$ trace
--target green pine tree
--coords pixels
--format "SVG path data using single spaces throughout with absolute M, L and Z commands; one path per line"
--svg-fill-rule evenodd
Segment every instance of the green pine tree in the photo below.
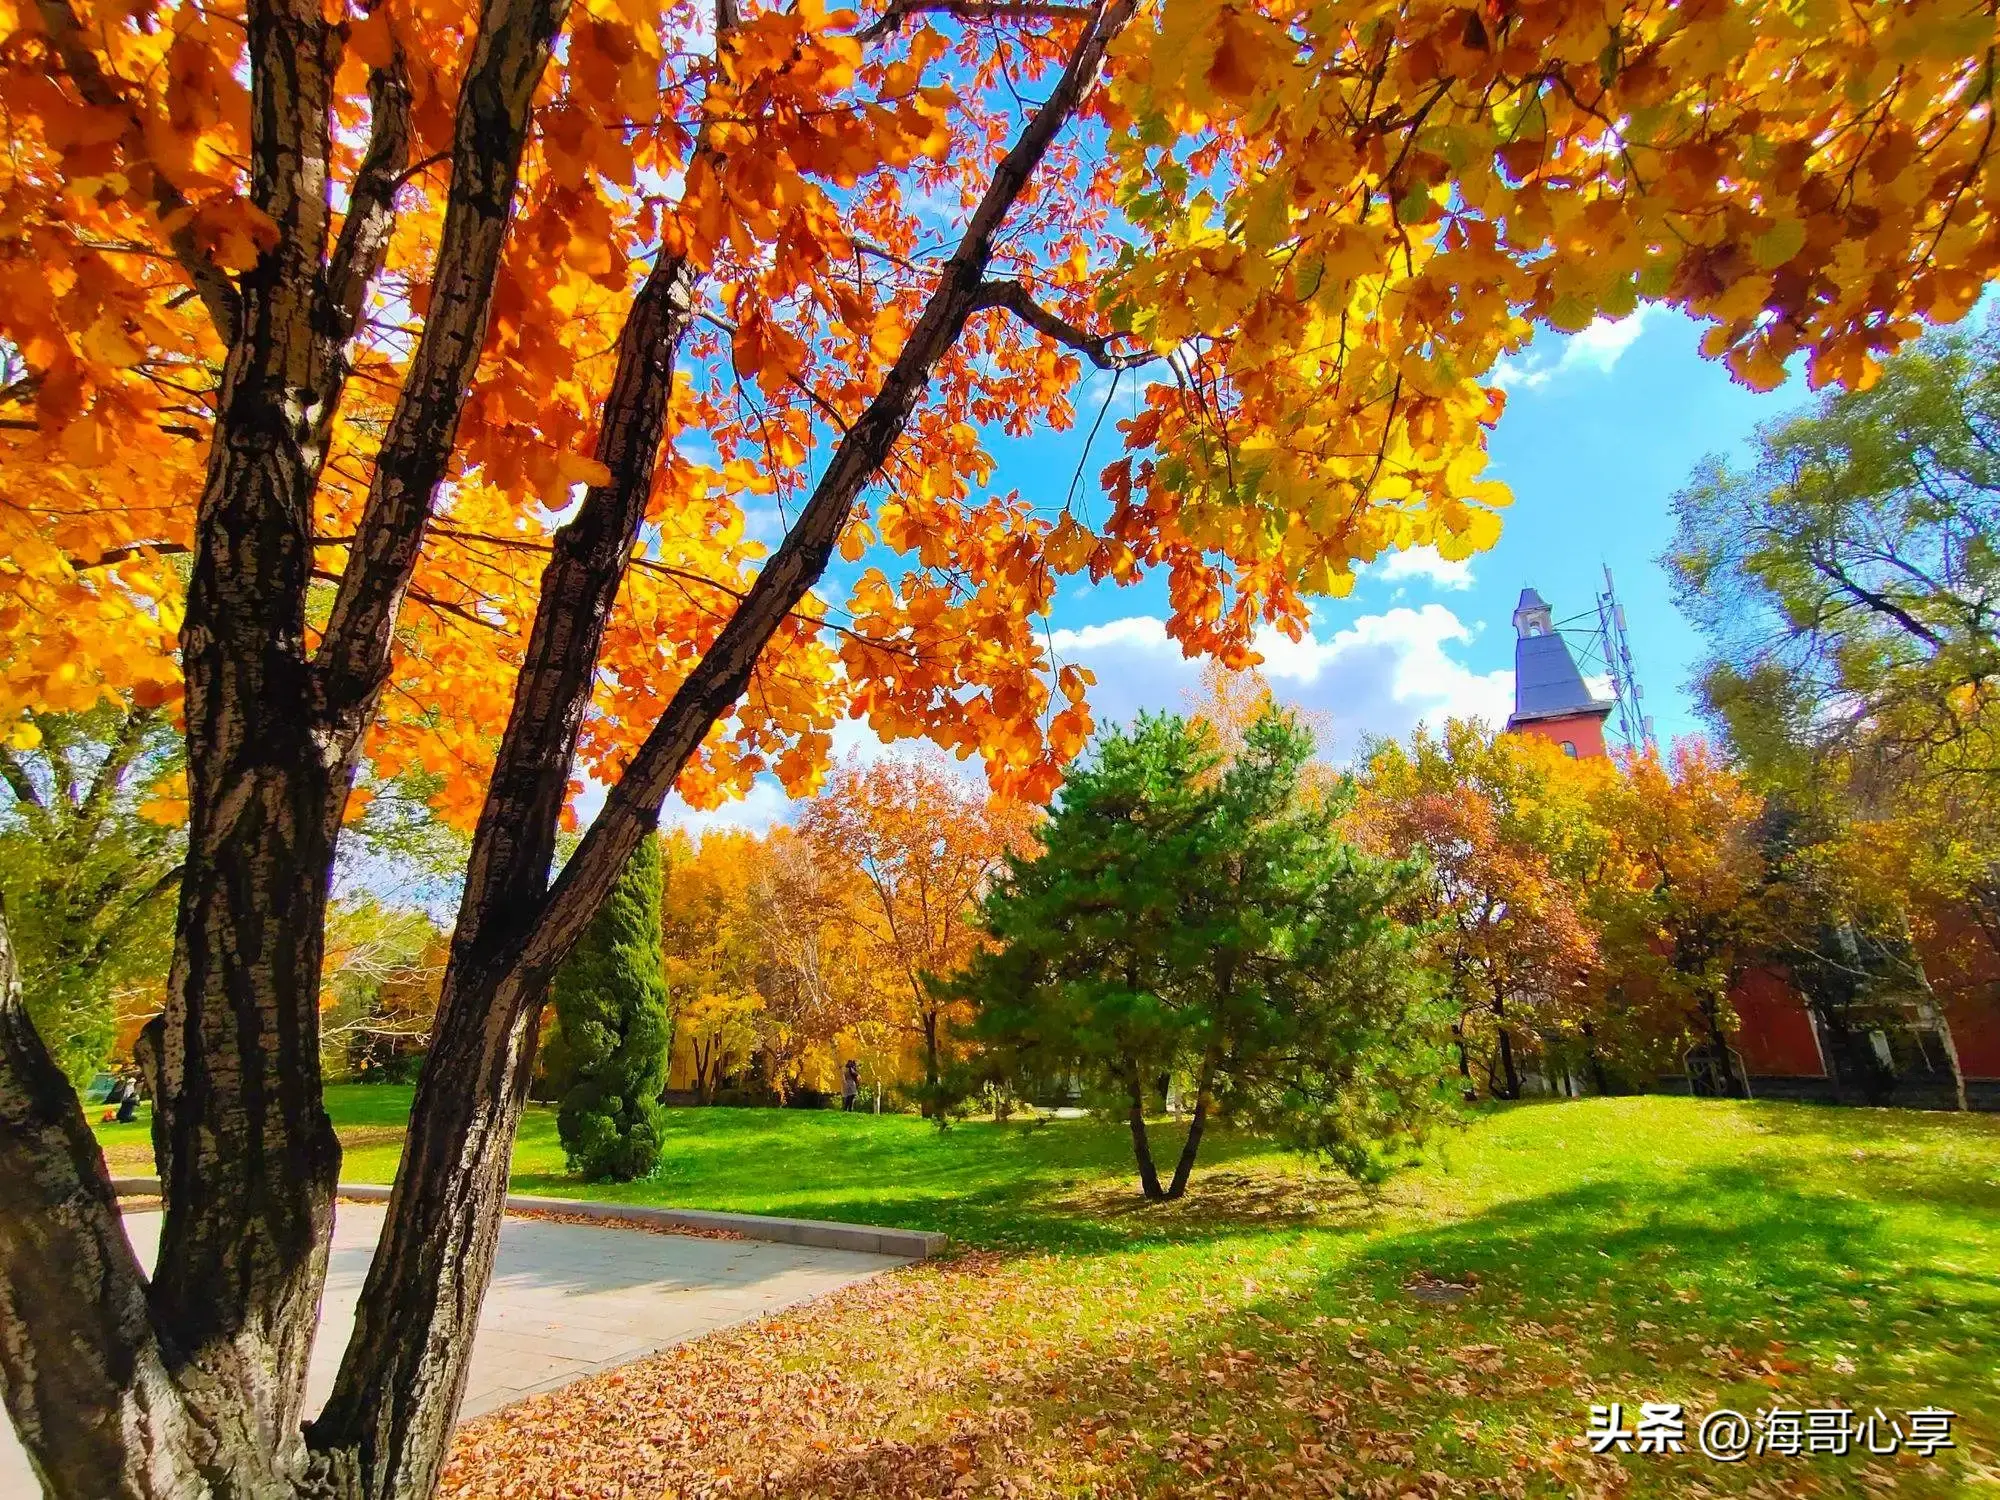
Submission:
M 1373 1173 L 1383 1143 L 1413 1128 L 1428 1110 L 1438 1074 L 1438 1018 L 1418 984 L 1409 931 L 1387 915 L 1411 870 L 1364 854 L 1338 832 L 1339 803 L 1316 795 L 1305 782 L 1312 740 L 1291 718 L 1272 710 L 1252 726 L 1235 758 L 1225 765 L 1208 733 L 1177 718 L 1142 716 L 1133 729 L 1104 735 L 1090 764 L 1072 773 L 1032 860 L 1014 860 L 983 909 L 996 943 L 960 980 L 991 1070 L 1019 1082 L 1073 1076 L 1128 1117 L 1142 1189 L 1150 1199 L 1177 1199 L 1186 1189 L 1210 1117 L 1238 1119 L 1360 1175 Z M 1194 1113 L 1170 1184 L 1161 1185 L 1145 1121 L 1152 1082 L 1170 1072 L 1192 1085 Z
M 637 848 L 607 900 L 557 974 L 552 987 L 566 1081 L 558 1109 L 558 1129 L 571 1170 L 590 1180 L 630 1180 L 651 1174 L 657 1164 L 663 1142 L 664 1118 L 659 1096 L 665 1084 L 671 1035 L 662 965 L 661 928 L 662 860 L 658 837 L 649 837 Z

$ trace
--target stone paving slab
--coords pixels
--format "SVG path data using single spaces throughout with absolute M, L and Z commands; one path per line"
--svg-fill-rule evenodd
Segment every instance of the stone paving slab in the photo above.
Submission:
M 503 1224 L 491 1286 L 482 1308 L 461 1416 L 467 1419 L 715 1330 L 794 1305 L 908 1262 L 906 1257 L 761 1239 L 726 1240 L 511 1217 Z M 325 1293 L 309 1377 L 306 1410 L 316 1413 L 331 1388 L 386 1209 L 380 1203 L 339 1202 Z M 0 1500 L 33 1500 L 38 1489 L 10 1423 L 0 1424 Z M 142 1265 L 150 1268 L 157 1256 L 160 1215 L 150 1212 L 125 1215 L 126 1228 Z

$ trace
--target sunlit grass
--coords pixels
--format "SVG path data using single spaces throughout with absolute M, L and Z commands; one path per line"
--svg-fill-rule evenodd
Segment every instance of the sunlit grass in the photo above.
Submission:
M 2000 1118 L 1637 1097 L 1528 1105 L 1482 1112 L 1371 1196 L 1242 1135 L 1214 1135 L 1186 1203 L 1161 1207 L 1138 1200 L 1124 1127 L 1116 1122 L 958 1123 L 945 1133 L 914 1117 L 723 1109 L 674 1111 L 665 1164 L 648 1182 L 591 1186 L 566 1177 L 550 1111 L 531 1110 L 515 1155 L 515 1190 L 936 1229 L 1010 1256 L 921 1272 L 891 1327 L 862 1312 L 814 1330 L 797 1359 L 836 1358 L 880 1395 L 884 1430 L 920 1438 L 955 1412 L 1024 1409 L 1057 1494 L 1178 1494 L 1210 1481 L 1222 1492 L 1293 1493 L 1283 1463 L 1341 1473 L 1314 1445 L 1335 1434 L 1344 1481 L 1432 1470 L 1472 1478 L 1472 1493 L 1566 1493 L 1629 1485 L 1632 1493 L 1748 1492 L 1970 1494 L 2000 1429 Z M 1893 1414 L 1925 1404 L 1956 1409 L 1958 1450 L 1924 1462 L 1758 1458 L 1726 1469 L 1692 1456 L 1593 1462 L 1578 1449 L 1591 1403 L 1681 1400 L 1693 1408 L 1843 1405 Z M 344 1180 L 389 1180 L 407 1089 L 332 1089 L 329 1104 L 349 1145 Z M 144 1143 L 142 1125 L 101 1129 L 114 1154 Z M 1471 1288 L 1462 1301 L 1422 1300 L 1439 1282 Z M 1158 1127 L 1160 1155 L 1178 1147 L 1178 1126 Z

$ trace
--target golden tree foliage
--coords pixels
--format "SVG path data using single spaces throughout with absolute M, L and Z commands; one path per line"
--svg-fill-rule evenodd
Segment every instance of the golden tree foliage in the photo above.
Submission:
M 901 975 L 883 974 L 870 939 L 872 909 L 857 909 L 871 899 L 850 869 L 827 867 L 793 831 L 780 827 L 763 836 L 723 829 L 696 840 L 678 832 L 670 839 L 662 913 L 666 979 L 675 1025 L 677 1071 L 707 1103 L 721 1082 L 755 1062 L 761 1082 L 781 1099 L 800 1087 L 831 1091 L 838 1086 L 839 1065 L 849 1057 L 862 1060 L 871 1082 L 902 1082 L 908 1078 L 908 992 Z
M 799 498 L 808 463 L 872 398 L 926 292 L 920 258 L 936 237 L 904 196 L 957 199 L 988 174 L 1010 121 L 981 105 L 981 88 L 1004 68 L 1038 71 L 1060 52 L 1050 36 L 959 45 L 965 101 L 937 80 L 946 39 L 928 27 L 864 51 L 855 14 L 812 5 L 739 17 L 719 49 L 703 6 L 579 5 L 543 88 L 475 388 L 459 423 L 446 494 L 428 531 L 370 760 L 383 776 L 415 768 L 444 777 L 446 807 L 469 823 L 508 699 L 552 535 L 578 486 L 606 482 L 590 444 L 643 258 L 661 247 L 684 252 L 703 275 L 703 316 L 668 416 L 679 443 L 655 475 L 645 538 L 603 653 L 603 691 L 582 743 L 586 767 L 616 767 L 721 625 L 765 549 L 745 529 Z M 271 235 L 249 197 L 243 6 L 75 6 L 0 7 L 11 158 L 0 170 L 0 337 L 6 358 L 0 619 L 8 650 L 0 712 L 86 706 L 108 687 L 127 687 L 144 703 L 173 697 L 182 578 L 230 322 L 230 277 L 255 269 Z M 1016 501 L 969 501 L 968 477 L 991 471 L 974 426 L 1010 403 L 1060 418 L 1075 362 L 1029 330 L 990 317 L 912 428 L 906 478 L 915 502 L 954 511 L 922 565 L 958 564 L 987 587 L 977 614 L 947 586 L 865 579 L 849 603 L 881 643 L 850 631 L 844 672 L 815 617 L 781 630 L 747 704 L 680 782 L 690 801 L 709 804 L 766 768 L 803 787 L 817 771 L 836 712 L 859 706 L 889 732 L 921 727 L 944 681 L 985 680 L 1000 704 L 967 747 L 1030 733 L 1036 743 L 1004 759 L 1020 770 L 1042 753 L 1036 718 L 1049 700 L 1033 651 L 994 651 L 1032 638 L 1016 595 L 1028 509 Z M 403 131 L 384 271 L 366 295 L 345 400 L 328 420 L 313 532 L 317 573 L 341 577 L 385 424 L 433 290 L 424 277 L 440 245 L 456 82 L 472 9 L 389 4 L 344 15 L 332 177 L 363 180 L 371 126 L 400 111 Z M 1088 194 L 1024 218 L 1024 249 L 1102 217 Z M 914 679 L 904 632 L 938 631 Z M 353 200 L 342 231 L 369 232 Z
M 782 1098 L 796 1085 L 832 1093 L 838 1086 L 838 1064 L 866 1049 L 860 1035 L 870 1022 L 887 1026 L 893 1019 L 893 993 L 885 995 L 868 963 L 859 930 L 843 903 L 853 894 L 851 885 L 830 877 L 804 842 L 788 829 L 776 829 L 761 843 L 747 902 L 759 945 L 757 984 L 764 1008 L 761 1035 L 768 1081 Z
M 663 970 L 673 1024 L 673 1048 L 687 1058 L 697 1093 L 708 1103 L 723 1074 L 747 1059 L 756 1046 L 762 1001 L 755 982 L 760 957 L 749 892 L 763 854 L 760 842 L 752 834 L 713 832 L 696 844 L 684 833 L 676 833 L 667 844 L 662 899 Z
M 1121 208 L 1141 234 L 1103 300 L 1119 325 L 1174 356 L 1177 381 L 1154 385 L 1127 441 L 1152 453 L 1109 474 L 1117 506 L 1110 528 L 1144 558 L 1175 566 L 1178 636 L 1205 645 L 1225 620 L 1238 640 L 1256 609 L 1298 623 L 1301 592 L 1344 591 L 1355 560 L 1423 542 L 1456 559 L 1493 541 L 1506 489 L 1482 478 L 1485 434 L 1503 407 L 1489 374 L 1541 324 L 1572 331 L 1662 299 L 1711 324 L 1703 348 L 1753 387 L 1775 385 L 1790 355 L 1804 350 L 1813 382 L 1870 380 L 1878 358 L 1932 320 L 1962 316 L 2000 258 L 1991 209 L 1995 21 L 1989 9 L 1952 3 L 1849 7 L 1826 0 L 1600 5 L 1379 0 L 1236 5 L 1167 0 L 1121 39 L 1112 113 Z M 1239 594 L 1227 611 L 1192 558 L 1219 552 L 1232 558 Z
M 1087 673 L 1052 663 L 1036 628 L 1061 575 L 1169 576 L 1176 639 L 1243 664 L 1259 619 L 1301 630 L 1307 595 L 1344 590 L 1354 562 L 1418 543 L 1457 557 L 1493 541 L 1505 488 L 1481 477 L 1485 436 L 1503 405 L 1490 373 L 1541 324 L 1570 330 L 1663 299 L 1710 322 L 1707 350 L 1759 385 L 1804 350 L 1815 380 L 1861 381 L 1921 320 L 1962 314 L 1994 267 L 1991 15 L 1953 0 L 1871 7 L 1719 0 L 1697 4 L 1168 2 L 1117 13 L 1099 127 L 1059 139 L 998 247 L 990 285 L 909 418 L 879 491 L 852 514 L 842 550 L 865 569 L 810 599 L 771 643 L 751 692 L 680 777 L 682 795 L 707 805 L 772 769 L 796 790 L 819 775 L 840 714 L 987 755 L 998 786 L 1044 797 L 1088 734 Z M 480 363 L 414 580 L 369 758 L 383 776 L 421 767 L 460 823 L 474 815 L 555 529 L 578 487 L 606 479 L 592 446 L 622 323 L 649 254 L 688 254 L 701 318 L 676 383 L 641 556 L 625 580 L 582 747 L 586 771 L 614 772 L 717 631 L 763 555 L 756 533 L 799 502 L 814 468 L 877 392 L 924 306 L 950 237 L 1009 141 L 1012 91 L 1065 56 L 1080 7 L 900 3 L 873 17 L 811 4 L 734 14 L 725 38 L 694 3 L 578 3 L 542 85 Z M 111 689 L 171 701 L 187 552 L 240 279 L 269 269 L 276 231 L 254 202 L 243 0 L 0 3 L 8 152 L 0 171 L 0 718 L 86 706 Z M 329 8 L 337 59 L 330 161 L 340 241 L 387 237 L 381 276 L 325 295 L 359 301 L 346 390 L 326 412 L 311 535 L 317 572 L 342 576 L 389 413 L 429 310 L 471 6 L 388 0 Z M 1107 476 L 1109 512 L 991 491 L 994 432 L 1069 425 L 1083 363 L 1140 371 L 1145 402 Z
M 1035 812 L 1024 803 L 980 792 L 932 758 L 906 757 L 842 766 L 800 816 L 798 832 L 837 889 L 879 993 L 894 997 L 898 1025 L 920 1047 L 926 1084 L 935 1087 L 951 1054 L 953 1028 L 962 1018 L 966 1003 L 942 993 L 931 981 L 955 973 L 987 940 L 976 921 L 978 901 L 1009 852 L 1026 852 L 1034 838 Z

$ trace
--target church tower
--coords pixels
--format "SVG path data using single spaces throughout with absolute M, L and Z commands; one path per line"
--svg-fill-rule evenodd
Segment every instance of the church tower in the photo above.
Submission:
M 1603 726 L 1615 704 L 1592 696 L 1565 641 L 1554 627 L 1550 608 L 1533 588 L 1525 588 L 1512 618 L 1517 633 L 1514 711 L 1506 725 L 1509 732 L 1537 735 L 1557 743 L 1569 756 L 1585 758 L 1607 754 Z

